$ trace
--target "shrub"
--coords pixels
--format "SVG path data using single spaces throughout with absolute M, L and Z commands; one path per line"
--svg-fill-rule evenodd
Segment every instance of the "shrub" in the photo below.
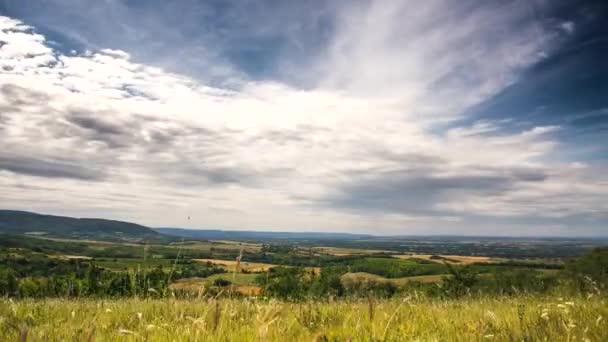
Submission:
M 222 278 L 218 278 L 214 280 L 213 284 L 214 286 L 223 287 L 231 285 L 233 283 L 230 281 Z

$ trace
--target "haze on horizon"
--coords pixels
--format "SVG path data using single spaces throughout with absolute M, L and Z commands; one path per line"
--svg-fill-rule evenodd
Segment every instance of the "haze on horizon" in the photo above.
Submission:
M 0 208 L 52 214 L 125 220 L 153 226 L 290 231 L 326 231 L 393 235 L 438 234 L 536 236 L 589 236 L 608 235 L 608 4 L 604 1 L 526 0 L 492 1 L 261 1 L 0 0 Z

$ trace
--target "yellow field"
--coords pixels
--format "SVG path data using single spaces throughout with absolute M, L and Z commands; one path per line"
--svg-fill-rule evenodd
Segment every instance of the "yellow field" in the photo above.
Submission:
M 49 258 L 57 259 L 62 260 L 91 260 L 92 258 L 87 256 L 71 255 L 48 255 Z
M 326 247 L 322 246 L 320 247 L 312 247 L 313 251 L 320 254 L 326 254 L 336 256 L 364 255 L 377 254 L 381 253 L 392 254 L 396 252 L 384 250 L 364 249 L 349 248 L 333 247 Z
M 222 248 L 231 249 L 239 249 L 243 248 L 244 251 L 251 252 L 257 252 L 261 251 L 262 246 L 261 244 L 244 242 L 235 241 L 227 240 L 211 240 L 212 243 L 217 244 L 221 244 Z
M 173 247 L 181 247 L 189 249 L 195 248 L 196 249 L 208 250 L 212 248 L 227 250 L 235 250 L 237 251 L 241 249 L 246 252 L 255 253 L 261 251 L 261 245 L 259 244 L 235 241 L 223 240 L 200 241 L 194 240 L 187 240 L 182 242 L 172 242 L 170 245 Z
M 347 273 L 342 276 L 342 280 L 346 286 L 353 283 L 372 281 L 379 282 L 391 282 L 397 285 L 402 285 L 406 283 L 415 281 L 425 283 L 434 283 L 440 281 L 445 275 L 429 275 L 417 276 L 398 278 L 387 278 L 369 273 L 363 272 L 354 272 L 352 273 Z
M 185 290 L 193 292 L 200 291 L 198 290 L 202 291 L 209 287 L 209 281 L 205 278 L 195 277 L 190 278 L 180 279 L 170 284 L 170 288 L 174 290 Z
M 278 265 L 261 263 L 249 262 L 243 261 L 240 266 L 242 271 L 243 270 L 250 272 L 264 272 Z M 236 267 L 237 262 L 234 260 L 205 259 L 194 259 L 195 261 L 203 263 L 207 263 L 208 262 L 219 266 L 230 272 L 234 272 Z
M 205 278 L 196 277 L 183 279 L 178 280 L 170 285 L 170 288 L 174 290 L 181 290 L 193 293 L 199 293 L 203 294 L 208 289 L 213 287 L 213 281 L 219 278 L 227 280 L 233 283 L 235 287 L 229 286 L 224 287 L 226 291 L 235 291 L 246 296 L 256 296 L 260 294 L 262 289 L 260 287 L 253 285 L 255 274 L 218 274 Z
M 37 238 L 43 240 L 47 240 L 61 242 L 85 243 L 92 245 L 114 246 L 115 245 L 128 246 L 132 246 L 139 247 L 144 245 L 134 243 L 124 242 L 101 241 L 99 240 L 79 239 L 63 238 L 59 238 L 43 236 L 34 236 Z
M 440 263 L 446 262 L 450 264 L 458 264 L 463 265 L 475 263 L 485 263 L 501 261 L 499 259 L 481 256 L 469 256 L 447 255 L 437 255 L 441 257 L 458 261 L 458 262 L 442 259 L 430 259 L 434 255 L 428 254 L 414 254 L 410 255 L 394 255 L 394 257 L 402 259 L 409 259 L 413 258 L 427 260 Z
M 240 285 L 236 287 L 236 291 L 243 295 L 248 296 L 257 296 L 261 294 L 262 292 L 262 288 L 257 286 L 247 285 Z

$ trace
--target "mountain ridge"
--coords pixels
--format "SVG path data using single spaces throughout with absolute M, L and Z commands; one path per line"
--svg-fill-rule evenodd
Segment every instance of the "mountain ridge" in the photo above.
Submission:
M 73 238 L 92 238 L 106 240 L 140 240 L 164 238 L 161 234 L 148 227 L 134 223 L 122 221 L 96 218 L 77 218 L 64 216 L 41 214 L 27 211 L 11 210 L 0 210 L 0 233 L 11 234 L 41 235 L 50 237 Z

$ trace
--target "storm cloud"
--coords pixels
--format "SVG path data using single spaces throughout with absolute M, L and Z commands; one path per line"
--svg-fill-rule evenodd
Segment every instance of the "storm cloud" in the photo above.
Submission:
M 504 195 L 513 190 L 530 182 L 542 182 L 547 179 L 547 175 L 544 171 L 536 169 L 498 169 L 469 167 L 459 171 L 443 174 L 440 168 L 394 170 L 369 174 L 360 174 L 339 185 L 335 194 L 328 197 L 327 201 L 332 205 L 353 210 L 382 212 L 387 211 L 399 214 L 448 215 L 456 214 L 440 207 L 440 203 L 455 202 L 472 197 L 485 198 L 492 196 Z
M 49 178 L 71 178 L 80 180 L 93 181 L 103 179 L 104 173 L 100 170 L 91 169 L 81 165 L 63 161 L 51 160 L 43 160 L 19 156 L 12 156 L 0 155 L 0 170 L 4 170 L 19 174 Z

